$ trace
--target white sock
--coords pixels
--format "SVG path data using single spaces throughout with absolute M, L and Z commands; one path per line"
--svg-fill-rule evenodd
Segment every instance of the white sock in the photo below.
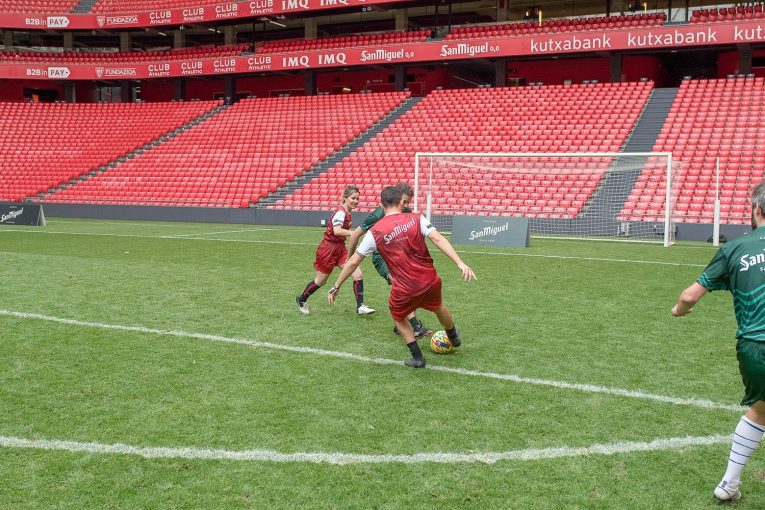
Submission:
M 755 450 L 759 445 L 765 432 L 765 427 L 757 424 L 744 416 L 742 416 L 734 432 L 732 442 L 727 469 L 721 483 L 723 486 L 727 486 L 734 490 L 738 488 L 742 471 Z

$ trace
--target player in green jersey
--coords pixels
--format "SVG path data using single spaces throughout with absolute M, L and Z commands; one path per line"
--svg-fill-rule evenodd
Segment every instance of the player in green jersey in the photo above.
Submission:
M 741 474 L 747 462 L 761 442 L 765 427 L 765 180 L 753 188 L 751 202 L 753 231 L 729 242 L 720 248 L 698 279 L 681 293 L 671 312 L 674 317 L 685 316 L 692 311 L 694 305 L 708 292 L 725 289 L 732 293 L 734 310 L 738 326 L 736 333 L 737 343 L 737 357 L 745 392 L 742 404 L 750 406 L 745 415 L 741 417 L 734 433 L 727 468 L 722 480 L 714 491 L 714 496 L 720 501 L 734 501 L 741 498 L 739 487 Z
M 352 232 L 349 242 L 349 254 L 354 254 L 359 241 L 368 230 L 385 215 L 382 206 L 378 206 L 375 210 L 366 217 L 363 223 Z M 372 261 L 377 271 L 389 285 L 392 285 L 392 278 L 386 263 L 376 251 L 372 256 Z M 407 318 L 414 330 L 416 339 L 432 334 L 434 332 L 423 325 L 418 319 L 413 311 Z M 405 206 L 403 212 L 411 212 L 408 205 L 415 194 L 409 184 L 401 183 L 397 185 L 402 191 L 404 195 L 403 202 Z M 398 330 L 394 325 L 393 332 L 399 334 Z

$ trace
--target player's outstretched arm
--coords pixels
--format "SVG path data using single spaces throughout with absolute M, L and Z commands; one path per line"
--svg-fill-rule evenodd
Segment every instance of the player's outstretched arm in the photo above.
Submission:
M 365 257 L 355 252 L 345 263 L 337 280 L 328 293 L 328 301 L 330 305 L 334 303 L 341 287 L 344 282 L 358 267 L 364 258 Z
M 707 289 L 698 283 L 695 282 L 683 291 L 678 298 L 677 302 L 670 312 L 675 317 L 680 317 L 691 313 L 695 304 L 707 293 Z
M 464 263 L 448 240 L 441 234 L 437 230 L 433 230 L 428 236 L 435 246 L 454 262 L 461 271 L 463 280 L 465 281 L 478 280 L 472 269 Z
M 352 235 L 352 231 L 353 230 L 341 228 L 343 227 L 336 225 L 333 228 L 333 233 L 337 236 L 343 237 L 347 237 Z
M 359 240 L 364 234 L 364 230 L 360 227 L 356 227 L 352 232 L 349 238 L 349 246 L 348 251 L 351 255 L 355 253 Z

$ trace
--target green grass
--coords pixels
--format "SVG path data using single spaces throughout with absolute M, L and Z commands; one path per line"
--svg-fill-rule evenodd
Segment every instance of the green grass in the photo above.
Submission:
M 472 453 L 568 447 L 733 433 L 739 412 L 432 370 L 179 336 L 91 327 L 0 314 L 0 436 L 154 447 L 363 454 Z M 735 323 L 728 293 L 708 294 L 688 318 L 674 319 L 668 313 L 679 292 L 696 278 L 715 251 L 706 244 L 679 244 L 667 249 L 655 245 L 533 239 L 529 249 L 458 248 L 480 279 L 467 285 L 447 259 L 432 249 L 444 285 L 444 296 L 463 334 L 463 345 L 455 355 L 427 354 L 429 365 L 620 389 L 735 405 L 743 394 L 735 357 Z M 386 305 L 389 288 L 365 261 L 367 304 L 379 310 L 372 316 L 356 317 L 350 285 L 344 287 L 339 304 L 330 309 L 323 290 L 310 299 L 311 315 L 300 316 L 293 300 L 313 275 L 313 254 L 322 234 L 319 228 L 272 228 L 232 225 L 95 221 L 50 218 L 47 228 L 4 228 L 0 232 L 0 309 L 88 322 L 169 330 L 348 353 L 377 360 L 404 360 L 409 352 L 393 333 Z M 712 508 L 711 491 L 726 468 L 727 443 L 660 451 L 482 463 L 347 464 L 224 460 L 150 459 L 130 455 L 0 447 L 0 508 L 225 508 L 550 508 Z M 739 508 L 765 507 L 765 461 L 759 451 L 745 471 Z M 419 313 L 427 326 L 437 327 L 433 314 Z

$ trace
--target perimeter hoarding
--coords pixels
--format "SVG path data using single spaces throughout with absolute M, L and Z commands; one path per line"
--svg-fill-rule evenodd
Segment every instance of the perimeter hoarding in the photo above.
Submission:
M 329 50 L 247 55 L 242 56 L 121 64 L 32 64 L 0 63 L 0 79 L 77 80 L 118 79 L 146 79 L 296 70 L 388 64 L 407 64 L 451 60 L 620 51 L 640 51 L 707 46 L 725 46 L 765 41 L 765 20 L 728 23 L 677 25 L 604 31 L 570 32 L 565 34 L 512 37 L 500 37 L 489 39 L 435 41 L 368 47 L 358 47 Z

